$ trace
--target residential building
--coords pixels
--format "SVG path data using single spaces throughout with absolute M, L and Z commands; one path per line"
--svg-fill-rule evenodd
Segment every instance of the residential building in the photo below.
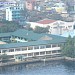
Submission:
M 22 14 L 22 10 L 23 12 L 24 8 L 20 6 L 15 6 L 13 7 L 7 7 L 6 10 L 6 20 L 10 21 L 14 21 L 24 24 L 21 22 L 25 22 L 24 16 Z

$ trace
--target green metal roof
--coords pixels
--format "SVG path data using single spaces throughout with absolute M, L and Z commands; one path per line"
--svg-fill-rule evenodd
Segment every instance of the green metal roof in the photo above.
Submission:
M 10 37 L 12 34 L 12 32 L 8 32 L 10 33 L 0 33 L 0 37 Z
M 57 38 L 55 39 L 62 38 L 60 35 L 60 37 L 56 35 L 48 34 L 44 33 L 38 34 L 40 33 L 34 33 L 33 31 L 29 31 L 24 29 L 20 29 L 12 33 L 13 37 L 14 36 L 25 38 L 29 40 L 39 40 L 40 38 L 46 36 L 44 35 L 48 36 L 52 38 Z
M 13 48 L 18 47 L 29 46 L 40 45 L 53 44 L 58 43 L 65 42 L 65 39 L 67 38 L 60 36 L 54 35 L 42 33 L 43 34 L 34 33 L 33 31 L 29 31 L 24 29 L 20 29 L 14 32 L 8 33 L 4 33 L 2 34 L 1 32 L 0 37 L 12 36 L 11 35 L 20 37 L 25 38 L 27 38 L 29 40 L 35 40 L 37 41 L 27 42 L 13 43 L 0 45 L 0 49 L 4 48 L 2 49 L 9 48 Z M 53 39 L 47 40 L 39 39 L 46 36 L 51 38 Z
M 65 42 L 65 38 L 61 38 L 61 40 L 59 37 L 58 39 L 48 40 L 41 40 L 29 42 L 25 42 L 15 43 L 6 44 L 0 45 L 0 49 L 10 48 L 14 48 L 26 46 L 33 46 L 42 45 L 53 44 L 64 43 Z
M 13 37 L 14 36 L 25 38 L 27 38 L 29 40 L 35 40 L 39 39 L 42 35 L 43 34 L 34 33 L 33 31 L 29 31 L 24 29 L 20 29 L 12 33 Z

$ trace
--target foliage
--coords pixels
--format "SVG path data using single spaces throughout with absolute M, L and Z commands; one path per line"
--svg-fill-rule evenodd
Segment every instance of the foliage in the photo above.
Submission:
M 75 20 L 73 18 L 69 16 L 70 17 L 64 17 L 60 20 L 67 22 L 73 22 Z
M 27 9 L 25 8 L 21 10 L 21 14 L 22 18 L 24 18 L 26 20 L 28 18 L 29 14 Z
M 30 24 L 27 24 L 25 28 L 25 29 L 31 31 L 29 30 L 33 30 L 30 26 Z
M 34 11 L 29 12 L 30 16 L 29 17 L 29 21 L 35 22 L 48 17 L 45 16 L 49 13 L 40 12 Z
M 2 23 L 2 26 L 0 26 L 0 33 L 8 32 L 12 32 L 22 27 L 16 22 L 9 21 L 11 22 L 7 21 L 1 21 L 0 23 Z
M 49 32 L 49 27 L 44 28 L 42 27 L 36 26 L 35 30 L 34 31 L 34 32 L 39 33 L 44 33 Z
M 62 19 L 62 16 L 60 14 L 56 13 L 52 14 L 51 13 L 48 17 L 50 18 L 48 19 L 60 20 Z
M 75 57 L 75 44 L 74 46 L 75 42 L 75 37 L 73 38 L 70 37 L 72 36 L 69 36 L 66 41 L 66 44 L 62 46 L 62 54 L 65 56 L 71 57 Z

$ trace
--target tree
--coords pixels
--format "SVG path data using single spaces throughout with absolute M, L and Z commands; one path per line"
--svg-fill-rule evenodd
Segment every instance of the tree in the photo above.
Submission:
M 75 56 L 75 36 L 73 37 L 74 47 L 74 58 Z
M 27 9 L 25 8 L 21 10 L 21 12 L 22 20 L 24 18 L 26 20 L 28 18 L 29 14 Z
M 49 27 L 44 28 L 42 27 L 36 26 L 35 30 L 34 31 L 34 32 L 39 33 L 44 33 L 49 32 Z
M 30 24 L 26 24 L 25 29 L 31 31 L 29 30 L 33 30 L 30 26 Z
M 69 36 L 66 41 L 66 44 L 62 46 L 62 54 L 65 56 L 71 57 L 75 57 L 74 50 L 74 43 L 73 38 L 70 37 L 72 36 Z
M 49 19 L 60 20 L 62 19 L 62 16 L 60 14 L 56 13 L 52 14 L 51 13 L 48 17 Z
M 3 21 L 0 23 L 4 24 L 0 27 L 0 33 L 8 32 L 12 32 L 22 27 L 17 23 L 15 22 L 10 21 L 12 22 L 7 21 Z

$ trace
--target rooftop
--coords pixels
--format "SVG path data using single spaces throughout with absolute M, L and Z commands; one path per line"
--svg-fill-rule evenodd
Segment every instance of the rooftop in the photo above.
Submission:
M 59 39 L 56 38 L 52 40 L 41 40 L 28 42 L 25 42 L 13 43 L 0 45 L 0 49 L 11 48 L 23 47 L 27 46 L 25 47 L 32 46 L 45 45 L 50 44 L 55 44 L 64 43 L 65 42 L 65 38 L 60 38 L 62 39 L 58 38 Z
M 29 42 L 22 42 L 14 43 L 4 44 L 0 45 L 0 48 L 4 48 L 2 49 L 9 48 L 14 48 L 27 46 L 31 46 L 44 45 L 50 44 L 61 43 L 65 42 L 65 40 L 66 38 L 61 36 L 48 34 L 44 33 L 40 34 L 32 32 L 34 31 L 29 31 L 24 29 L 20 29 L 16 31 L 11 33 L 1 33 L 0 36 L 1 37 L 13 36 L 11 35 L 15 36 L 25 38 L 29 40 L 33 40 Z M 34 42 L 34 40 L 35 40 L 35 41 Z
M 48 39 L 46 40 L 50 39 L 48 40 L 54 39 L 58 39 L 58 40 L 62 38 L 63 37 L 55 35 L 43 33 L 39 34 L 40 33 L 34 33 L 33 31 L 29 31 L 24 29 L 20 29 L 12 33 L 12 36 L 15 36 L 25 38 L 29 40 L 36 40 L 34 41 L 41 39 L 41 40 L 45 40 Z
M 56 20 L 44 19 L 45 20 L 41 20 L 36 23 L 45 24 L 49 24 L 55 22 Z
M 0 33 L 0 37 L 10 37 L 12 33 L 13 32 L 8 32 L 10 33 Z

